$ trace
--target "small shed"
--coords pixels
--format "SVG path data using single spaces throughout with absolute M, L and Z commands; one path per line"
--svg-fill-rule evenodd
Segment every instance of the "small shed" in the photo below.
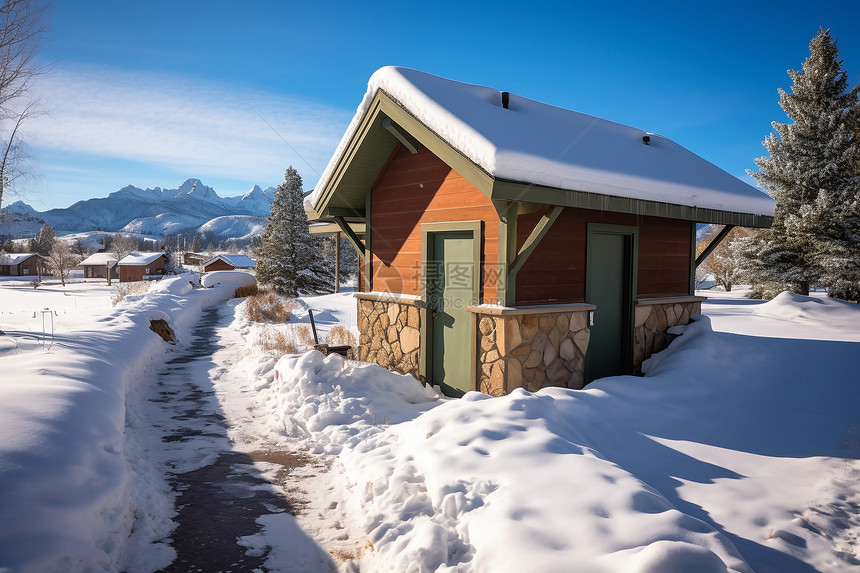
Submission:
M 117 265 L 117 260 L 114 254 L 106 252 L 99 252 L 91 255 L 79 263 L 78 267 L 82 269 L 85 278 L 103 278 L 107 279 L 110 272 L 110 279 L 119 279 L 119 269 Z
M 49 274 L 46 261 L 41 255 L 34 253 L 0 253 L 0 276 L 40 276 Z
M 358 302 L 359 358 L 437 385 L 454 396 L 473 389 L 499 396 L 520 387 L 534 392 L 544 386 L 579 388 L 595 378 L 636 372 L 645 358 L 669 345 L 667 330 L 700 312 L 702 298 L 694 296 L 696 223 L 767 228 L 772 222 L 774 203 L 770 197 L 665 137 L 487 87 L 461 83 L 410 69 L 387 67 L 373 74 L 362 103 L 306 206 L 310 219 L 337 224 L 361 254 Z M 365 222 L 365 238 L 358 237 L 348 222 Z
M 251 258 L 246 255 L 230 254 L 219 254 L 209 259 L 203 263 L 203 268 L 204 272 L 220 271 L 227 270 L 250 270 L 255 268 L 256 264 Z
M 166 254 L 162 252 L 156 253 L 132 253 L 120 260 L 117 264 L 119 268 L 119 278 L 120 282 L 129 282 L 140 281 L 153 277 L 158 278 L 166 274 L 166 265 L 168 258 Z

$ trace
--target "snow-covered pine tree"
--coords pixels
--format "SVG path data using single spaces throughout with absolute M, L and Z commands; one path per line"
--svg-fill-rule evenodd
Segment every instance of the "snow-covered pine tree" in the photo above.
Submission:
M 43 256 L 48 255 L 53 247 L 56 237 L 56 233 L 53 227 L 46 223 L 40 229 L 36 238 L 31 241 L 31 250 Z
M 303 203 L 302 178 L 291 165 L 286 171 L 284 183 L 278 186 L 271 207 L 271 215 L 257 252 L 256 274 L 259 282 L 270 286 L 279 293 L 288 296 L 332 291 L 334 286 L 332 262 L 324 256 L 321 242 L 310 235 Z
M 858 87 L 848 91 L 846 72 L 841 69 L 836 41 L 828 31 L 821 28 L 810 44 L 810 56 L 805 60 L 801 71 L 788 70 L 793 82 L 790 94 L 779 88 L 779 103 L 792 123 L 772 123 L 774 130 L 763 143 L 770 155 L 756 159 L 759 172 L 749 172 L 777 202 L 773 226 L 750 241 L 745 253 L 747 260 L 746 270 L 753 283 L 778 283 L 798 293 L 808 294 L 810 284 L 819 283 L 832 288 L 853 281 L 855 286 L 860 275 L 860 251 L 857 244 L 857 184 L 858 140 L 851 135 L 856 132 Z

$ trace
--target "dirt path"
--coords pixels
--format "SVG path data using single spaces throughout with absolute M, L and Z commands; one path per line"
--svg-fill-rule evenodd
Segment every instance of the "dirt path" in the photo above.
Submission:
M 237 452 L 228 437 L 228 427 L 214 391 L 210 373 L 216 367 L 211 356 L 221 347 L 216 331 L 222 319 L 217 307 L 204 312 L 192 335 L 193 339 L 177 349 L 158 376 L 149 409 L 152 425 L 160 435 L 163 460 L 168 469 L 168 479 L 176 495 L 177 515 L 172 519 L 178 524 L 171 538 L 178 557 L 164 572 L 268 571 L 266 563 L 271 547 L 257 547 L 246 539 L 261 533 L 262 526 L 258 521 L 260 517 L 288 513 L 294 515 L 303 502 L 300 498 L 291 498 L 283 484 L 270 481 L 282 481 L 294 470 L 314 463 L 310 458 L 290 451 Z M 337 571 L 330 557 L 296 526 L 287 545 L 296 547 L 303 558 L 292 567 L 285 567 L 282 555 L 277 570 L 316 571 Z M 277 471 L 261 471 L 260 464 L 277 467 Z

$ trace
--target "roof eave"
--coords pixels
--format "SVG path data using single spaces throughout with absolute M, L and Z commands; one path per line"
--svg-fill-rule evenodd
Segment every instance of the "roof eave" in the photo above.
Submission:
M 566 190 L 512 181 L 495 180 L 491 197 L 495 200 L 525 202 L 595 210 L 693 221 L 701 223 L 724 224 L 755 228 L 766 228 L 772 226 L 773 216 L 675 204 L 643 199 L 628 198 L 574 190 Z

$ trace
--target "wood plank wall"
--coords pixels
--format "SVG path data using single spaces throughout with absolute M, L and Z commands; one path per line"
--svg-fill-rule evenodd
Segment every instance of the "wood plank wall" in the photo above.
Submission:
M 566 208 L 517 275 L 516 298 L 517 305 L 575 302 L 585 302 L 585 283 L 587 222 L 632 226 L 639 226 L 638 274 L 637 281 L 638 298 L 688 295 L 689 289 L 691 223 L 687 221 L 578 209 Z M 518 247 L 522 245 L 544 211 L 518 217 Z
M 444 162 L 423 147 L 414 155 L 399 144 L 371 191 L 371 209 L 372 289 L 376 291 L 419 295 L 421 288 L 421 223 L 482 220 L 484 224 L 484 236 L 482 248 L 482 260 L 488 261 L 493 271 L 497 268 L 499 218 L 489 199 Z M 495 274 L 491 272 L 484 276 L 481 300 L 496 302 Z

